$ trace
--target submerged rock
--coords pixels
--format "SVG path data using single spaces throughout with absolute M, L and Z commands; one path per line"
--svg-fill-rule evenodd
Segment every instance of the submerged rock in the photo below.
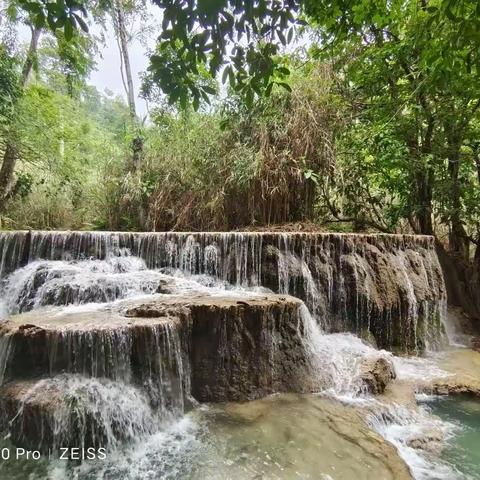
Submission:
M 405 480 L 413 478 L 408 467 L 398 454 L 394 446 L 369 428 L 365 423 L 365 415 L 363 411 L 326 397 L 315 395 L 282 394 L 244 403 L 228 403 L 212 407 L 210 413 L 217 421 L 210 427 L 213 431 L 211 437 L 214 444 L 221 452 L 228 451 L 235 462 L 227 468 L 220 465 L 214 465 L 215 471 L 221 470 L 219 475 L 207 470 L 205 478 L 252 478 L 252 471 L 262 472 L 264 478 L 279 478 L 284 479 L 303 478 L 322 479 L 331 478 L 348 480 L 359 479 Z M 243 453 L 245 460 L 238 461 L 238 451 Z
M 427 431 L 423 431 L 406 439 L 406 444 L 411 448 L 424 450 L 436 454 L 440 453 L 443 447 L 444 436 L 441 430 L 436 428 L 432 428 Z
M 360 367 L 360 378 L 367 391 L 373 394 L 382 394 L 385 390 L 387 386 L 392 380 L 396 378 L 396 372 L 392 361 L 388 358 L 384 356 L 378 356 L 380 357 L 373 358 L 367 357 L 362 360 Z

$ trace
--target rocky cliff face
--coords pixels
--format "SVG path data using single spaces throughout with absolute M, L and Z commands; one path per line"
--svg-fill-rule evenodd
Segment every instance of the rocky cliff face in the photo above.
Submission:
M 260 398 L 273 393 L 291 391 L 298 392 L 309 391 L 312 386 L 308 379 L 309 367 L 308 354 L 303 347 L 302 340 L 303 331 L 301 313 L 301 302 L 293 297 L 275 295 L 255 296 L 236 299 L 231 297 L 208 297 L 198 296 L 178 298 L 139 305 L 128 310 L 127 315 L 133 317 L 164 315 L 166 311 L 181 312 L 183 319 L 185 344 L 188 351 L 191 373 L 191 394 L 198 401 L 242 401 Z
M 92 258 L 104 259 L 111 255 L 121 256 L 126 251 L 145 260 L 148 268 L 177 269 L 194 274 L 206 274 L 236 285 L 267 287 L 275 292 L 294 295 L 304 301 L 324 330 L 328 332 L 350 331 L 365 337 L 373 338 L 379 347 L 412 351 L 435 347 L 445 339 L 443 321 L 446 305 L 446 289 L 432 238 L 419 236 L 293 233 L 141 233 L 76 232 L 13 232 L 0 234 L 0 277 L 36 259 L 65 260 Z

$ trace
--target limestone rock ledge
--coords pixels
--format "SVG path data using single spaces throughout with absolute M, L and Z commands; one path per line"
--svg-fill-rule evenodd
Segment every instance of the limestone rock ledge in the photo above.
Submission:
M 429 394 L 444 395 L 468 395 L 480 398 L 480 352 L 466 348 L 453 348 L 450 350 L 443 352 L 437 361 L 439 367 L 444 373 L 444 375 L 418 382 L 416 386 L 417 391 Z
M 430 350 L 446 343 L 444 324 L 446 298 L 446 289 L 433 237 L 406 235 L 266 232 L 158 232 L 154 233 L 100 232 L 40 232 L 0 232 L 0 247 L 4 260 L 0 266 L 0 277 L 37 259 L 49 260 L 94 258 L 103 260 L 109 255 L 117 256 L 124 249 L 143 259 L 148 268 L 178 269 L 193 274 L 205 274 L 235 285 L 267 287 L 276 292 L 292 294 L 304 300 L 312 313 L 323 319 L 325 332 L 352 332 L 362 336 L 367 331 L 380 348 L 397 349 L 405 352 Z
M 128 431 L 140 434 L 162 419 L 162 412 L 184 413 L 191 401 L 208 402 L 244 401 L 265 397 L 274 393 L 305 393 L 318 391 L 319 372 L 312 371 L 311 353 L 305 346 L 304 306 L 299 299 L 286 295 L 233 293 L 221 295 L 194 294 L 181 296 L 159 295 L 114 303 L 108 306 L 57 308 L 38 310 L 14 316 L 0 326 L 0 381 L 0 419 L 18 445 L 30 448 L 49 448 L 56 442 L 91 445 L 123 442 L 121 420 L 129 425 Z M 391 361 L 375 357 L 364 365 L 361 377 L 367 391 L 380 394 L 395 374 Z M 123 399 L 133 398 L 131 404 L 123 412 L 97 412 L 99 394 L 114 395 Z M 144 417 L 131 417 L 140 398 Z M 79 431 L 82 439 L 74 437 Z M 58 430 L 64 424 L 65 430 Z
M 0 326 L 0 335 L 8 345 L 9 354 L 4 366 L 4 381 L 50 376 L 65 372 L 121 380 L 127 383 L 142 384 L 161 374 L 173 384 L 175 376 L 184 385 L 177 385 L 175 389 L 191 390 L 193 397 L 199 401 L 247 400 L 282 391 L 307 391 L 306 373 L 307 363 L 301 341 L 300 301 L 292 297 L 276 295 L 253 295 L 246 297 L 193 295 L 189 296 L 159 296 L 144 302 L 124 301 L 112 307 L 88 311 L 60 310 L 37 311 L 15 316 Z
M 272 393 L 292 391 L 301 392 L 309 390 L 307 358 L 302 344 L 301 335 L 300 300 L 284 295 L 267 295 L 247 297 L 203 296 L 175 297 L 138 305 L 126 310 L 125 315 L 130 318 L 149 318 L 167 315 L 180 315 L 188 338 L 187 346 L 191 369 L 191 393 L 197 401 L 242 401 L 262 397 Z

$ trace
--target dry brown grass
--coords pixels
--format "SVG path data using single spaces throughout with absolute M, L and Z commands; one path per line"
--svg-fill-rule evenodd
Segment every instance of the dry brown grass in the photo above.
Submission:
M 331 100 L 333 76 L 330 67 L 322 65 L 294 81 L 292 93 L 288 94 L 282 90 L 276 91 L 269 100 L 252 112 L 241 111 L 234 116 L 227 131 L 220 134 L 211 130 L 211 125 L 197 131 L 195 139 L 176 138 L 176 146 L 165 145 L 164 159 L 155 168 L 161 172 L 147 206 L 147 229 L 152 230 L 225 230 L 281 224 L 288 222 L 311 222 L 315 217 L 316 182 L 331 173 L 335 164 L 334 135 L 338 120 L 337 110 Z M 216 144 L 212 147 L 210 138 L 217 134 Z M 188 143 L 195 145 L 196 151 L 188 150 Z

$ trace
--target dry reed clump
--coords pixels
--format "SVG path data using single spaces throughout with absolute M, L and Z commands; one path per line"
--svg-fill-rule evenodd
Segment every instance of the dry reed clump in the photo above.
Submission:
M 253 112 L 246 112 L 240 103 L 230 116 L 227 131 L 221 132 L 210 128 L 196 131 L 200 138 L 193 140 L 176 136 L 174 145 L 170 146 L 168 137 L 163 147 L 171 152 L 152 162 L 158 174 L 154 189 L 147 202 L 147 228 L 151 230 L 222 230 L 239 228 L 250 225 L 262 225 L 313 220 L 317 182 L 332 171 L 335 160 L 333 137 L 338 123 L 337 110 L 331 101 L 332 73 L 329 65 L 316 66 L 307 76 L 294 80 L 291 93 L 276 91 L 272 96 L 255 107 Z M 189 143 L 193 143 L 198 150 L 192 151 Z M 216 142 L 212 148 L 212 136 Z M 180 148 L 177 142 L 184 142 Z

